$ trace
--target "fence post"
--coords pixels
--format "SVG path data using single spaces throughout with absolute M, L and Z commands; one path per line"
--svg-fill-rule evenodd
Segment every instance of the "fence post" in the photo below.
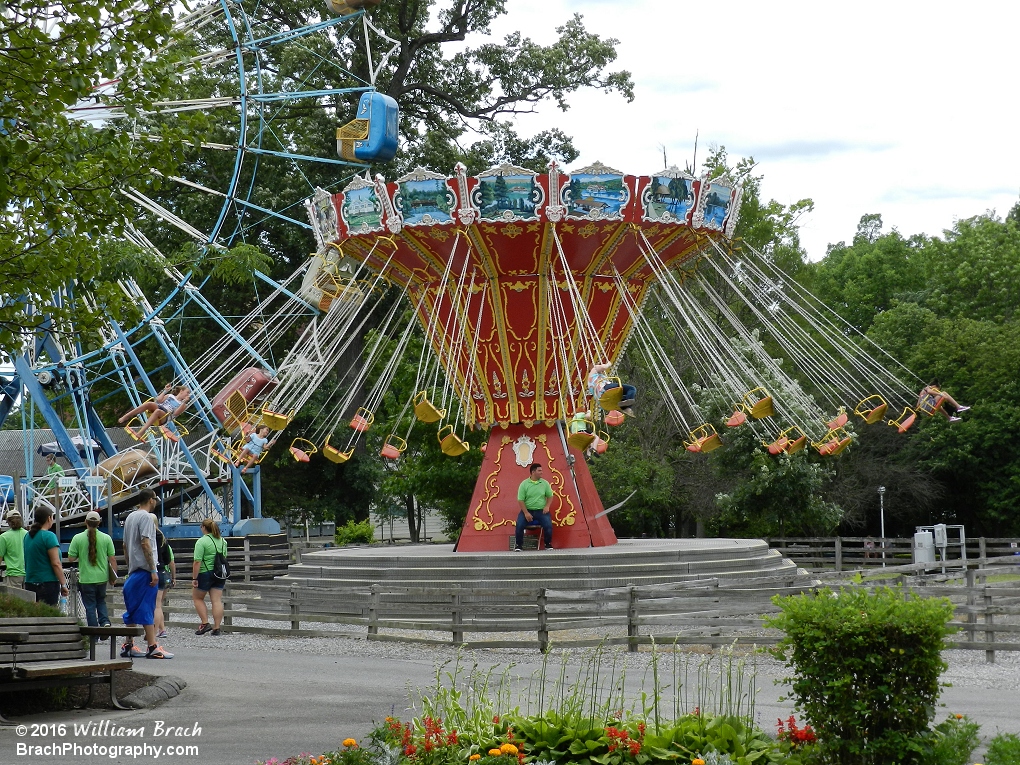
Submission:
M 463 631 L 458 629 L 458 626 L 462 625 L 461 596 L 459 584 L 454 590 L 451 596 L 452 602 L 451 618 L 452 624 L 452 641 L 454 646 L 460 646 L 463 642 Z
M 841 537 L 837 536 L 835 538 L 835 572 L 842 572 L 842 542 Z
M 985 633 L 984 638 L 986 642 L 995 643 L 995 633 L 992 626 L 994 623 L 994 615 L 992 612 L 992 596 L 987 593 L 987 574 L 982 572 L 980 576 L 980 580 L 985 592 L 983 600 L 985 611 L 984 617 L 985 627 Z M 995 649 L 985 651 L 986 659 L 986 663 L 995 664 Z
M 371 585 L 371 597 L 369 609 L 369 614 L 368 635 L 378 635 L 378 613 L 380 597 L 379 585 Z
M 222 620 L 222 625 L 225 627 L 232 627 L 232 617 L 230 614 L 230 609 L 226 608 L 226 603 L 224 603 L 224 612 Z M 225 598 L 229 598 L 228 592 L 230 588 L 229 580 L 225 585 L 223 595 Z M 164 591 L 168 598 L 169 594 L 169 590 Z M 233 607 L 231 603 L 231 608 Z
M 976 632 L 977 614 L 973 611 L 977 603 L 976 584 L 976 570 L 968 568 L 965 573 L 965 585 L 967 589 L 967 601 L 968 611 L 967 620 L 968 624 L 973 624 L 976 626 L 968 626 L 967 631 L 967 638 L 970 643 L 976 641 Z
M 291 630 L 295 631 L 300 630 L 300 620 L 299 616 L 300 612 L 300 607 L 296 585 L 292 584 L 290 588 L 290 594 L 289 601 L 291 620 Z
M 540 652 L 544 653 L 548 652 L 549 642 L 547 612 L 547 590 L 540 587 L 537 600 L 538 612 L 538 641 Z
M 251 582 L 251 567 L 250 544 L 249 537 L 245 536 L 243 544 L 244 560 L 244 580 L 247 584 Z
M 984 567 L 987 558 L 986 541 L 985 537 L 981 536 L 978 541 L 979 543 L 979 563 Z
M 628 652 L 638 652 L 638 645 L 636 639 L 639 635 L 638 614 L 638 607 L 637 588 L 631 585 L 629 588 L 627 623 L 628 635 Z

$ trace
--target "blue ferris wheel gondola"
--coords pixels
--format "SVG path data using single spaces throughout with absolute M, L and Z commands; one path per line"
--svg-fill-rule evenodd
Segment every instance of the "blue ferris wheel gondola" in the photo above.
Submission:
M 347 161 L 368 163 L 389 161 L 395 156 L 398 144 L 399 114 L 397 103 L 392 97 L 374 91 L 364 93 L 360 96 L 356 119 L 337 129 L 337 145 L 339 157 Z

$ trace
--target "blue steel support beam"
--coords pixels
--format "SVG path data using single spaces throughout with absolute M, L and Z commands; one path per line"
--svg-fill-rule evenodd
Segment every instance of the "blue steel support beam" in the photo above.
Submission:
M 355 25 L 352 23 L 364 15 L 364 10 L 354 13 L 330 19 L 303 27 L 299 29 L 283 31 L 275 34 L 260 38 L 252 38 L 243 45 L 247 49 L 258 49 L 268 43 L 273 45 L 299 38 L 332 27 L 337 26 L 346 22 L 351 22 L 351 29 Z
M 257 270 L 253 272 L 256 277 L 265 282 L 281 293 L 293 300 L 300 303 L 317 315 L 321 313 L 319 309 L 285 288 L 270 277 Z
M 262 518 L 261 495 L 261 473 L 260 466 L 256 466 L 252 479 L 252 488 L 254 497 L 253 502 L 253 518 Z
M 234 198 L 233 201 L 247 208 L 255 209 L 268 215 L 277 218 L 293 225 L 307 229 L 312 231 L 312 226 L 308 223 L 294 219 L 272 210 L 255 204 L 240 198 Z
M 5 422 L 21 392 L 21 384 L 19 375 L 15 374 L 13 378 L 7 383 L 0 387 L 0 392 L 4 396 L 0 401 L 0 427 Z
M 356 167 L 364 169 L 370 165 L 363 163 L 352 162 L 330 158 L 274 151 L 266 149 L 256 148 L 247 148 L 247 153 L 253 154 L 274 156 L 286 159 L 290 159 L 336 165 Z
M 16 370 L 30 396 L 51 429 L 61 449 L 73 468 L 79 471 L 87 470 L 62 421 L 50 404 L 42 387 L 35 378 L 28 360 L 24 355 L 15 356 L 14 365 Z
M 219 324 L 230 337 L 238 343 L 271 374 L 275 374 L 275 368 L 233 327 L 205 297 L 197 287 L 192 286 L 188 288 L 188 296 L 201 306 L 211 318 Z M 157 338 L 161 345 L 167 350 L 163 339 Z
M 369 92 L 375 90 L 370 85 L 348 88 L 337 88 L 301 91 L 284 91 L 269 93 L 252 94 L 248 96 L 250 101 L 261 103 L 276 103 L 308 98 L 318 98 L 335 95 Z
M 110 325 L 119 338 L 125 353 L 138 373 L 150 396 L 154 398 L 158 395 L 156 390 L 141 364 L 128 339 L 119 325 L 116 321 L 111 320 Z M 223 517 L 224 511 L 215 493 L 184 440 L 182 438 L 179 443 L 184 454 L 204 491 L 218 513 Z M 161 339 L 154 333 L 159 341 Z

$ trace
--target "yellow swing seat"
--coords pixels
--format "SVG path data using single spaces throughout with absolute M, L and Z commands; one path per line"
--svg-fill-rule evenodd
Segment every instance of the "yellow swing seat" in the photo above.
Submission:
M 260 416 L 261 424 L 268 426 L 273 431 L 281 431 L 285 429 L 293 419 L 295 412 L 293 409 L 288 413 L 279 412 L 271 410 L 266 406 L 264 406 Z
M 406 450 L 407 446 L 406 441 L 394 434 L 390 434 L 384 441 L 382 448 L 380 453 L 382 457 L 393 460 L 398 459 L 402 453 Z
M 916 421 L 919 412 L 908 406 L 903 411 L 898 418 L 886 420 L 888 425 L 897 428 L 899 433 L 904 433 L 908 431 Z
M 214 446 L 210 446 L 210 454 L 228 464 L 233 465 L 237 458 L 241 447 L 240 440 L 237 444 L 232 445 L 228 442 L 226 446 L 227 448 L 227 454 Z
M 567 421 L 568 435 L 566 440 L 569 446 L 582 451 L 590 447 L 596 439 L 594 427 L 592 421 L 592 417 L 585 413 L 583 417 L 579 417 L 576 415 Z M 579 415 L 584 413 L 578 412 Z
M 874 424 L 880 421 L 885 415 L 888 409 L 888 404 L 881 395 L 876 394 L 862 399 L 857 405 L 854 410 L 854 414 L 862 418 L 868 424 Z
M 598 400 L 600 407 L 606 411 L 611 411 L 619 408 L 623 395 L 622 381 L 618 378 L 608 378 L 610 381 L 615 383 L 614 387 L 604 389 Z
M 852 443 L 852 438 L 844 429 L 830 430 L 820 441 L 812 444 L 821 456 L 835 456 L 841 453 Z
M 365 408 L 359 408 L 349 424 L 351 428 L 359 432 L 366 432 L 374 422 L 374 414 Z
M 428 400 L 428 392 L 424 390 L 415 395 L 414 402 L 414 409 L 415 417 L 420 421 L 426 423 L 432 423 L 440 421 L 446 414 L 446 410 L 438 408 Z
M 848 423 L 849 418 L 844 408 L 841 407 L 834 418 L 832 420 L 825 423 L 828 430 L 833 431 L 844 427 Z
M 318 450 L 314 443 L 306 439 L 300 438 L 295 438 L 289 448 L 289 451 L 297 462 L 309 462 L 312 455 L 315 454 Z
M 745 394 L 741 402 L 746 412 L 755 419 L 762 419 L 773 416 L 775 412 L 773 398 L 763 386 L 752 390 Z
M 808 439 L 806 434 L 796 425 L 784 431 L 783 435 L 787 437 L 789 442 L 785 451 L 791 455 L 801 451 L 807 446 Z
M 715 450 L 723 445 L 722 441 L 714 427 L 710 424 L 706 423 L 691 431 L 688 436 L 690 440 L 683 442 L 687 450 L 694 453 L 707 453 Z
M 442 452 L 448 456 L 459 456 L 467 452 L 470 448 L 469 444 L 457 436 L 453 431 L 453 425 L 449 424 L 439 429 L 437 436 L 441 447 Z
M 323 446 L 322 452 L 324 457 L 328 460 L 337 464 L 342 464 L 348 461 L 353 455 L 355 449 L 352 445 L 348 450 L 344 451 L 336 447 L 329 444 L 329 436 Z

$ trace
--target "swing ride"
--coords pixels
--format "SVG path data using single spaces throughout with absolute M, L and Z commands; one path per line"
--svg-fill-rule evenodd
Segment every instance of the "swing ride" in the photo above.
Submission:
M 137 190 L 125 194 L 150 215 L 183 231 L 213 252 L 243 238 L 269 216 L 313 231 L 317 251 L 282 282 L 256 272 L 254 307 L 237 319 L 220 315 L 194 276 L 170 264 L 138 229 L 129 228 L 128 238 L 159 261 L 170 287 L 153 303 L 133 279 L 120 283 L 142 315 L 131 327 L 108 319 L 91 348 L 47 317 L 13 362 L 16 378 L 1 387 L 0 424 L 19 402 L 24 423 L 37 407 L 74 471 L 55 496 L 39 478 L 21 483 L 23 505 L 50 502 L 71 526 L 94 507 L 123 512 L 142 488 L 159 487 L 169 536 L 198 534 L 195 524 L 208 516 L 223 520 L 226 534 L 267 533 L 279 527 L 261 516 L 259 463 L 327 380 L 333 389 L 306 428 L 275 451 L 297 462 L 347 463 L 372 432 L 382 460 L 400 460 L 416 427 L 429 429 L 444 454 L 454 459 L 472 449 L 471 431 L 488 431 L 482 465 L 456 550 L 466 552 L 506 550 L 518 512 L 516 492 L 532 461 L 542 464 L 556 495 L 550 509 L 557 549 L 613 545 L 616 538 L 584 460 L 584 452 L 603 454 L 630 411 L 622 380 L 611 371 L 630 346 L 644 358 L 688 452 L 704 455 L 725 446 L 729 433 L 741 428 L 776 457 L 812 450 L 826 458 L 849 449 L 857 426 L 885 423 L 905 433 L 922 413 L 932 417 L 944 404 L 935 393 L 918 399 L 908 372 L 775 266 L 768 256 L 734 239 L 741 199 L 741 186 L 728 176 L 696 176 L 673 167 L 646 177 L 626 174 L 597 163 L 567 173 L 553 162 L 545 175 L 505 163 L 470 177 L 460 164 L 450 177 L 419 168 L 389 183 L 367 172 L 304 192 L 308 223 L 293 218 L 294 202 L 274 207 L 255 198 L 257 161 L 322 162 L 353 170 L 394 157 L 397 137 L 397 105 L 372 85 L 389 54 L 369 66 L 372 80 L 351 88 L 261 91 L 260 49 L 315 34 L 343 35 L 360 20 L 366 39 L 374 29 L 363 12 L 379 0 L 329 0 L 336 17 L 281 34 L 259 26 L 236 0 L 219 0 L 182 18 L 182 30 L 222 22 L 236 46 L 199 54 L 195 66 L 227 61 L 238 51 L 239 94 L 220 103 L 157 103 L 162 113 L 191 108 L 237 108 L 236 146 L 210 143 L 204 149 L 235 152 L 234 172 L 223 191 L 178 178 L 169 180 L 224 199 L 215 221 L 202 230 Z M 276 103 L 337 94 L 360 94 L 351 119 L 337 129 L 337 158 L 319 158 L 266 149 Z M 385 433 L 378 434 L 377 413 L 417 332 L 424 334 L 412 392 Z M 124 423 L 134 445 L 119 450 L 96 412 L 91 393 L 97 384 L 127 398 L 137 418 Z M 196 312 L 222 329 L 222 337 L 194 355 L 181 352 L 181 340 Z M 608 384 L 589 391 L 589 376 L 607 364 Z M 183 393 L 168 407 L 155 377 Z M 167 359 L 155 369 L 140 360 L 143 348 Z M 52 300 L 89 300 L 70 286 Z M 268 427 L 266 448 L 248 446 Z M 64 401 L 74 417 L 61 417 L 53 406 Z

